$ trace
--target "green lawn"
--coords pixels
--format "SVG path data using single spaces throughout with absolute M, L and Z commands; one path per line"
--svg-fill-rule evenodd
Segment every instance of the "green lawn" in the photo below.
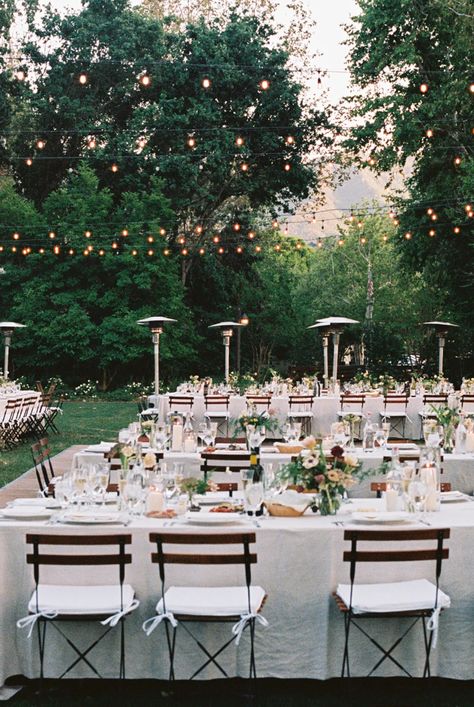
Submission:
M 59 435 L 49 434 L 52 452 L 57 453 L 74 444 L 88 444 L 116 438 L 118 430 L 136 419 L 137 405 L 132 402 L 65 402 L 63 414 L 57 417 L 55 422 L 60 431 Z M 13 450 L 0 452 L 0 487 L 12 481 L 32 466 L 30 447 L 33 440 L 22 444 Z

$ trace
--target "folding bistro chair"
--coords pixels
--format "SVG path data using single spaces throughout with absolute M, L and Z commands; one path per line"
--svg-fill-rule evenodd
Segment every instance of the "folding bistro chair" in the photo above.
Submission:
M 195 678 L 212 662 L 224 677 L 230 677 L 217 659 L 233 641 L 238 646 L 242 635 L 248 627 L 250 636 L 250 660 L 249 677 L 256 678 L 256 668 L 254 642 L 256 622 L 264 626 L 269 625 L 260 612 L 267 597 L 263 588 L 251 585 L 251 565 L 257 563 L 257 555 L 250 551 L 250 544 L 255 543 L 255 532 L 204 534 L 193 535 L 162 532 L 150 533 L 150 541 L 156 544 L 157 551 L 152 554 L 152 562 L 158 564 L 161 583 L 161 598 L 156 607 L 156 615 L 143 622 L 143 629 L 148 636 L 164 620 L 170 662 L 169 679 L 175 680 L 174 663 L 177 627 L 181 626 L 187 634 L 205 654 L 205 662 L 192 674 L 190 679 Z M 210 586 L 206 587 L 188 586 L 166 588 L 165 567 L 170 564 L 200 565 L 243 565 L 245 570 L 245 586 Z M 234 622 L 231 635 L 217 651 L 210 652 L 192 632 L 187 624 L 194 623 Z M 191 552 L 175 552 L 175 545 L 209 546 L 210 550 L 199 555 L 193 547 Z M 242 546 L 240 553 L 230 551 L 237 544 Z M 164 550 L 164 545 L 173 545 L 173 550 L 169 552 Z M 216 546 L 224 546 L 219 553 L 213 552 Z
M 119 677 L 125 679 L 125 641 L 124 620 L 127 615 L 137 608 L 139 604 L 132 586 L 124 583 L 126 566 L 132 562 L 132 556 L 124 550 L 131 544 L 131 535 L 120 534 L 112 535 L 83 536 L 36 534 L 27 534 L 26 543 L 32 545 L 32 552 L 27 553 L 27 563 L 33 565 L 35 588 L 28 605 L 29 615 L 17 621 L 17 628 L 29 627 L 30 638 L 36 623 L 40 661 L 40 678 L 44 679 L 44 666 L 46 650 L 46 630 L 48 625 L 52 626 L 64 639 L 77 655 L 75 659 L 62 673 L 58 678 L 63 678 L 82 660 L 97 677 L 102 677 L 89 659 L 89 654 L 115 626 L 120 625 L 120 660 Z M 118 567 L 118 582 L 110 585 L 58 585 L 40 584 L 40 568 L 46 565 L 55 565 L 67 568 L 106 565 Z M 98 622 L 105 628 L 101 635 L 84 650 L 77 647 L 61 627 L 61 622 L 79 622 L 77 621 Z M 41 547 L 51 545 L 83 549 L 90 546 L 101 546 L 117 550 L 117 553 L 91 553 L 50 554 Z
M 420 420 L 421 420 L 420 438 L 423 438 L 423 423 L 427 420 L 432 419 L 432 420 L 436 419 L 435 409 L 440 407 L 447 406 L 448 402 L 448 394 L 425 394 L 423 397 L 423 406 L 421 411 L 419 411 Z
M 174 395 L 170 395 L 168 401 L 169 399 L 169 407 L 170 413 L 178 413 L 185 414 L 192 411 L 194 400 L 194 396 Z
M 254 407 L 258 414 L 268 411 L 271 405 L 272 395 L 266 395 L 246 394 L 246 401 L 248 406 Z
M 250 452 L 218 452 L 201 452 L 201 464 L 200 469 L 203 473 L 205 480 L 210 473 L 224 473 L 227 471 L 240 473 L 240 469 L 245 469 L 250 467 Z
M 347 415 L 354 415 L 360 418 L 358 425 L 358 435 L 359 439 L 361 435 L 361 425 L 364 414 L 364 407 L 366 398 L 365 394 L 342 393 L 340 397 L 340 402 L 341 408 L 337 413 L 339 418 L 342 419 Z
M 401 438 L 405 438 L 406 421 L 408 417 L 407 413 L 408 399 L 408 395 L 402 394 L 390 394 L 384 396 L 384 410 L 381 416 L 390 423 L 390 432 L 397 432 Z
M 289 403 L 288 418 L 293 422 L 297 422 L 301 423 L 302 433 L 308 436 L 311 432 L 311 425 L 313 417 L 313 407 L 314 395 L 289 395 Z
M 461 411 L 467 415 L 474 415 L 474 395 L 463 394 L 460 399 L 460 405 Z
M 40 492 L 44 496 L 49 496 L 49 487 L 54 473 L 51 461 L 49 457 L 49 448 L 43 446 L 40 440 L 32 445 L 31 446 L 31 450 L 35 472 Z
M 217 423 L 217 434 L 227 436 L 229 433 L 229 409 L 230 395 L 205 395 L 204 399 L 205 401 L 206 413 L 210 420 Z
M 371 482 L 370 486 L 371 492 L 375 493 L 377 498 L 382 498 L 382 493 L 386 491 L 387 486 L 387 482 Z M 452 490 L 452 486 L 450 482 L 440 482 L 440 492 L 443 493 L 449 492 Z
M 384 661 L 389 660 L 411 678 L 411 674 L 392 653 L 421 619 L 423 631 L 425 657 L 423 677 L 430 677 L 430 653 L 436 642 L 440 611 L 450 606 L 450 598 L 439 588 L 442 560 L 448 558 L 449 550 L 443 546 L 444 540 L 450 537 L 450 529 L 427 528 L 420 530 L 348 530 L 344 532 L 344 540 L 351 542 L 351 549 L 344 551 L 343 560 L 350 563 L 350 584 L 339 584 L 335 596 L 337 605 L 344 617 L 345 637 L 341 677 L 350 677 L 349 654 L 349 639 L 351 626 L 356 628 L 383 654 L 367 675 L 372 675 Z M 372 584 L 355 584 L 356 567 L 358 563 L 420 562 L 429 560 L 435 564 L 435 585 L 426 579 Z M 395 619 L 399 624 L 404 617 L 411 619 L 408 626 L 390 648 L 386 649 L 361 625 L 363 619 Z M 412 549 L 411 542 L 435 541 L 428 547 Z M 365 548 L 365 543 L 378 543 L 383 547 L 373 550 Z M 394 543 L 394 549 L 386 549 L 382 546 L 387 542 Z M 364 549 L 359 549 L 359 542 L 364 543 Z
M 157 422 L 159 418 L 159 407 L 154 407 L 153 405 L 149 405 L 147 396 L 141 396 L 137 402 L 138 412 L 138 416 L 140 419 L 140 421 L 150 421 Z

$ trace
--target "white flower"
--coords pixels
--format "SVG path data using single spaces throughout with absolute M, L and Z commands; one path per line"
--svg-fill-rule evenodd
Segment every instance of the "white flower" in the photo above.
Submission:
M 317 457 L 313 455 L 309 455 L 304 458 L 302 464 L 305 469 L 309 469 L 313 468 L 318 465 L 318 461 L 319 461 Z

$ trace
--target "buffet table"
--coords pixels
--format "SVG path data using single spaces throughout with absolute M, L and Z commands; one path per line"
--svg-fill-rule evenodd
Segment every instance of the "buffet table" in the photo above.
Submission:
M 246 520 L 231 527 L 236 531 L 246 528 L 256 531 L 258 563 L 253 570 L 253 583 L 262 586 L 269 594 L 263 613 L 269 622 L 269 628 L 257 627 L 256 638 L 257 671 L 260 677 L 328 679 L 340 675 L 343 646 L 343 622 L 331 595 L 338 583 L 348 581 L 348 566 L 342 562 L 344 527 L 335 524 L 335 520 L 351 527 L 349 511 L 358 507 L 355 502 L 346 505 L 337 518 L 307 514 L 301 518 L 265 518 L 257 529 Z M 28 640 L 26 630 L 16 629 L 16 620 L 24 616 L 33 584 L 32 571 L 25 561 L 25 533 L 33 531 L 81 535 L 117 532 L 131 533 L 133 562 L 128 568 L 126 580 L 134 586 L 141 605 L 126 621 L 127 678 L 165 678 L 168 664 L 164 628 L 160 627 L 147 639 L 141 628 L 142 621 L 153 615 L 159 591 L 158 570 L 150 561 L 151 546 L 148 539 L 149 532 L 164 526 L 165 521 L 139 518 L 127 526 L 47 526 L 44 522 L 2 521 L 0 528 L 0 570 L 2 578 L 0 613 L 0 686 L 8 676 L 19 674 L 34 677 L 38 675 L 38 656 L 36 634 Z M 472 581 L 472 567 L 474 563 L 474 502 L 445 505 L 441 512 L 428 515 L 432 526 L 451 527 L 450 558 L 444 564 L 441 586 L 451 597 L 452 605 L 441 617 L 438 646 L 432 655 L 432 675 L 471 680 L 471 662 L 464 657 L 474 654 L 474 585 Z M 169 584 L 194 583 L 198 585 L 240 583 L 242 568 L 186 567 L 177 565 L 168 574 Z M 359 572 L 358 581 L 387 581 L 399 579 L 433 578 L 427 563 L 398 565 L 382 566 Z M 71 569 L 58 575 L 60 568 L 48 568 L 48 583 L 98 584 L 112 579 L 107 568 Z M 116 677 L 118 665 L 118 634 L 117 630 L 93 651 L 90 657 L 105 677 Z M 74 656 L 63 641 L 51 629 L 48 633 L 47 675 L 57 675 L 65 661 Z M 354 675 L 361 675 L 375 656 L 367 639 L 353 633 L 351 645 L 351 667 Z M 402 644 L 404 662 L 418 675 L 422 672 L 422 630 L 417 627 Z M 248 642 L 244 637 L 239 648 L 233 646 L 223 654 L 223 664 L 231 675 L 248 675 Z M 177 677 L 188 677 L 200 658 L 184 633 L 178 634 Z M 92 625 L 69 624 L 69 628 L 82 646 L 97 633 Z M 207 642 L 212 648 L 214 635 L 220 639 L 229 635 L 231 624 L 202 627 Z M 380 640 L 386 645 L 400 626 L 398 622 L 379 622 Z M 194 534 L 203 531 L 202 527 L 177 523 L 171 531 Z M 90 676 L 87 667 L 77 667 L 71 677 Z M 203 674 L 205 678 L 220 677 L 211 667 Z M 387 664 L 380 675 L 394 675 L 394 670 Z M 415 520 L 409 527 L 425 527 Z

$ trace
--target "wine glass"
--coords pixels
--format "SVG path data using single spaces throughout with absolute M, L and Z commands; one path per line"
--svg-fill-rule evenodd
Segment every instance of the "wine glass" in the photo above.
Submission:
M 161 451 L 164 449 L 169 437 L 166 425 L 157 425 L 155 432 L 155 440 L 157 451 Z
M 386 446 L 387 438 L 386 433 L 383 428 L 384 427 L 377 427 L 377 428 L 374 435 L 374 447 L 381 448 L 379 447 L 384 447 Z
M 107 464 L 100 464 L 98 470 L 97 478 L 98 492 L 102 499 L 102 507 L 106 506 L 105 505 L 106 496 L 109 483 L 109 468 Z

